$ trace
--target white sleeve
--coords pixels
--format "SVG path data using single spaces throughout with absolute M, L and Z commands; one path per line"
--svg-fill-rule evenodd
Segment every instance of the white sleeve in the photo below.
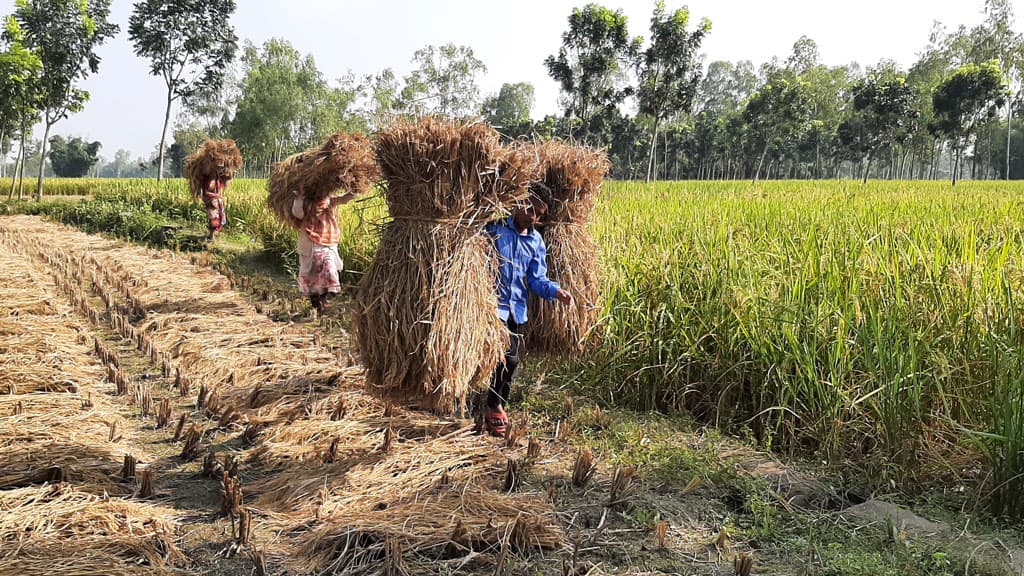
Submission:
M 292 204 L 291 211 L 294 218 L 300 219 L 304 217 L 304 205 L 302 195 L 295 197 Z

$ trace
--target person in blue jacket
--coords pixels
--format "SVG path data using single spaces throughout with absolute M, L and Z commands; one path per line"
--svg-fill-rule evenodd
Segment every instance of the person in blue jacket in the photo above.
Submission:
M 484 228 L 493 241 L 498 255 L 499 267 L 496 285 L 498 317 L 506 324 L 510 337 L 510 344 L 503 361 L 498 364 L 493 374 L 484 412 L 484 422 L 490 434 L 501 437 L 505 434 L 509 421 L 504 406 L 508 399 L 512 380 L 524 347 L 524 328 L 527 321 L 527 299 L 529 291 L 548 301 L 556 300 L 567 305 L 572 303 L 573 297 L 556 283 L 547 278 L 546 247 L 541 234 L 534 228 L 545 218 L 551 199 L 550 191 L 541 182 L 531 184 L 528 202 L 514 210 L 508 219 L 490 223 Z

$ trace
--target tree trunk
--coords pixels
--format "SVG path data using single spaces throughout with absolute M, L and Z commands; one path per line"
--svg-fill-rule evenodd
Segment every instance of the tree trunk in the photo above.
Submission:
M 45 122 L 44 136 L 41 144 L 40 157 L 40 163 L 38 175 L 36 195 L 36 201 L 42 201 L 46 153 L 47 151 L 48 137 L 52 124 L 47 118 Z
M 820 179 L 820 141 L 816 141 L 815 154 L 815 158 L 814 171 L 813 178 L 816 180 Z
M 25 146 L 26 134 L 28 130 L 24 125 L 22 131 L 20 138 L 21 145 L 20 156 L 21 157 L 18 170 L 18 197 L 19 201 L 23 199 L 24 191 L 24 172 L 26 157 L 26 150 Z
M 1009 180 L 1010 178 L 1010 162 L 1011 156 L 1010 152 L 1011 148 L 1012 118 L 1012 98 L 1008 100 L 1007 133 L 1006 157 L 1005 170 L 1005 174 L 1004 179 Z
M 664 175 L 664 179 L 668 181 L 668 166 L 669 148 L 668 144 L 667 133 L 663 133 L 663 154 L 662 171 Z M 657 173 L 656 178 L 657 180 Z
M 863 175 L 862 184 L 866 185 L 869 176 L 872 159 L 872 155 L 870 154 L 865 156 L 863 171 Z
M 168 127 L 173 101 L 173 91 L 169 88 L 166 108 L 165 112 L 165 116 L 158 153 L 158 169 L 157 178 L 158 182 L 163 179 L 166 132 Z
M 10 201 L 13 197 L 18 180 L 19 169 L 23 161 L 24 153 L 24 133 L 22 133 L 21 139 L 21 143 L 19 147 L 18 154 L 16 157 L 12 173 L 12 180 L 8 198 Z
M 954 159 L 952 173 L 952 185 L 956 186 L 961 155 L 960 148 L 954 145 Z
M 767 153 L 771 143 L 766 143 L 758 163 L 757 168 L 754 175 L 753 182 L 756 183 L 760 176 L 762 167 Z
M 650 183 L 651 181 L 652 172 L 654 168 L 655 156 L 657 140 L 657 132 L 659 123 L 656 118 L 652 130 L 652 140 L 649 152 L 649 159 L 646 178 L 645 182 Z

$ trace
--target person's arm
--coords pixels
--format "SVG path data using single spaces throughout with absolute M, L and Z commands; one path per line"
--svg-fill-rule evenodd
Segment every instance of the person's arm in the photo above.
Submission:
M 292 216 L 299 220 L 303 219 L 305 214 L 303 197 L 299 193 L 296 189 L 293 193 L 294 197 L 291 208 L 291 212 Z
M 345 204 L 349 202 L 355 198 L 355 194 L 351 192 L 346 192 L 345 194 L 338 196 L 331 197 L 330 204 L 332 208 L 339 205 Z
M 527 282 L 529 289 L 540 297 L 548 301 L 557 300 L 564 304 L 571 304 L 574 300 L 569 292 L 561 288 L 559 284 L 547 278 L 546 255 L 546 246 L 541 242 L 534 256 L 527 269 Z
M 547 278 L 546 253 L 546 247 L 541 243 L 537 248 L 532 259 L 528 264 L 526 272 L 526 276 L 528 288 L 539 297 L 550 301 L 556 299 L 560 286 L 556 283 Z

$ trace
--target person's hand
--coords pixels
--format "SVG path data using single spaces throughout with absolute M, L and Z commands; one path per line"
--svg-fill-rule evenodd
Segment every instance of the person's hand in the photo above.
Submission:
M 563 304 L 568 305 L 572 304 L 573 298 L 571 294 L 567 291 L 565 289 L 559 288 L 556 294 L 556 299 Z

